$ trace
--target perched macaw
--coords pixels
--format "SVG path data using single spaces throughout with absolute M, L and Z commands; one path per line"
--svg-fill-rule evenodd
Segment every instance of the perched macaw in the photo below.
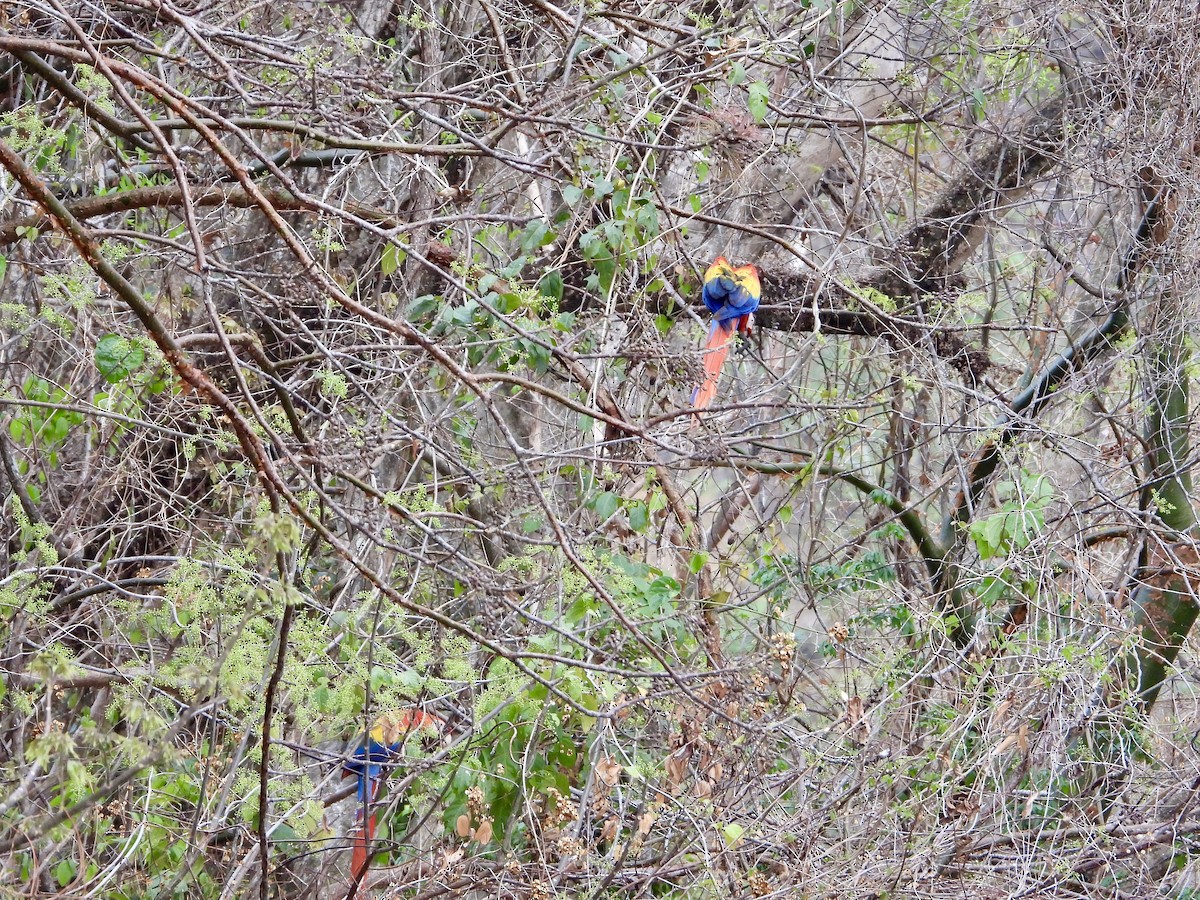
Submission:
M 760 304 L 761 286 L 757 269 L 753 264 L 735 267 L 720 255 L 705 271 L 702 295 L 705 305 L 714 315 L 704 350 L 704 364 L 705 380 L 693 391 L 692 404 L 696 410 L 706 408 L 715 397 L 720 374 L 736 330 L 748 336 L 751 330 L 752 315 Z
M 374 839 L 376 820 L 373 804 L 384 776 L 385 766 L 399 756 L 408 736 L 418 731 L 428 729 L 439 730 L 443 723 L 438 717 L 420 710 L 408 709 L 391 712 L 380 717 L 357 749 L 343 765 L 343 777 L 357 776 L 357 811 L 351 861 L 351 877 L 359 881 L 366 875 L 370 857 L 370 847 Z

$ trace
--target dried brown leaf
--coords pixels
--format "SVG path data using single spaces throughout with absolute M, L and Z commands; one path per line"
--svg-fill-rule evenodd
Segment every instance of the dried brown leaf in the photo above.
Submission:
M 448 266 L 456 259 L 456 253 L 453 248 L 443 242 L 431 240 L 427 245 L 426 250 L 426 255 L 431 261 L 443 266 Z
M 847 701 L 847 720 L 850 727 L 851 737 L 860 742 L 864 742 L 868 739 L 870 732 L 869 726 L 865 719 L 865 710 L 864 703 L 861 697 L 856 695 Z
M 484 819 L 480 825 L 473 831 L 472 838 L 479 843 L 484 844 L 489 843 L 493 836 L 493 826 L 490 819 Z
M 1010 733 L 998 744 L 993 752 L 995 754 L 1000 754 L 1017 745 L 1019 739 L 1017 733 Z
M 687 770 L 687 761 L 690 754 L 680 751 L 676 751 L 667 758 L 665 765 L 668 783 L 672 786 L 677 786 L 682 782 Z
M 638 818 L 637 834 L 644 837 L 648 835 L 657 818 L 656 814 L 651 811 L 647 811 Z
M 997 707 L 993 715 L 993 722 L 999 722 L 1003 720 L 1012 706 L 1014 701 L 1010 697 L 1003 700 Z
M 864 712 L 864 704 L 862 698 L 856 695 L 849 699 L 847 705 L 847 720 L 851 725 L 855 725 L 863 718 Z
M 610 758 L 604 756 L 596 765 L 595 771 L 597 776 L 602 783 L 610 787 L 615 786 L 618 782 L 623 768 Z
M 605 843 L 610 842 L 617 836 L 618 830 L 618 821 L 616 817 L 611 817 L 605 821 L 601 829 L 600 840 Z

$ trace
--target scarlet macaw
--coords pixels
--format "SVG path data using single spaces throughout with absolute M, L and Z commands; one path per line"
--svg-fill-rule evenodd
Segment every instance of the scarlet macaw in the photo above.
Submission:
M 704 350 L 705 381 L 693 391 L 692 406 L 698 410 L 707 407 L 715 397 L 720 374 L 736 329 L 744 335 L 750 335 L 752 314 L 760 304 L 761 286 L 757 269 L 753 264 L 735 267 L 720 255 L 705 271 L 702 295 L 705 305 L 714 315 Z
M 351 877 L 357 881 L 365 877 L 369 864 L 369 851 L 375 835 L 376 819 L 373 805 L 384 775 L 384 767 L 399 755 L 408 736 L 417 731 L 430 728 L 436 731 L 442 723 L 438 717 L 420 710 L 408 709 L 393 712 L 380 717 L 361 744 L 343 765 L 343 777 L 357 776 L 357 811 L 351 862 Z

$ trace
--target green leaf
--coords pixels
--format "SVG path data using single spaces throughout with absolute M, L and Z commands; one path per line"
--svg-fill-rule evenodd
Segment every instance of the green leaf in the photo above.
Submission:
M 604 521 L 614 514 L 618 506 L 619 498 L 613 492 L 603 492 L 596 497 L 592 505 L 593 511 Z
M 580 247 L 582 254 L 595 269 L 598 280 L 598 286 L 600 290 L 606 293 L 611 287 L 617 272 L 618 265 L 610 244 L 606 240 L 604 235 L 597 230 L 593 230 L 584 234 L 580 239 Z
M 523 297 L 518 293 L 511 291 L 505 291 L 497 296 L 493 302 L 498 311 L 504 314 L 511 314 L 522 308 L 524 305 Z
M 539 344 L 521 341 L 524 351 L 527 364 L 535 371 L 539 374 L 544 374 L 548 371 L 551 357 L 549 349 Z
M 736 848 L 742 841 L 745 830 L 744 826 L 736 823 L 726 823 L 721 828 L 722 835 L 727 846 L 731 848 Z
M 557 236 L 544 219 L 534 219 L 527 224 L 522 234 L 521 241 L 521 247 L 523 251 L 528 252 L 535 250 L 552 242 Z
M 729 85 L 735 87 L 745 82 L 747 77 L 745 67 L 739 62 L 735 62 L 732 67 L 728 80 Z
M 976 88 L 971 92 L 970 107 L 973 117 L 978 121 L 984 119 L 987 103 L 987 99 L 984 91 L 980 88 Z
M 564 282 L 561 272 L 557 270 L 550 270 L 544 274 L 538 284 L 539 292 L 544 296 L 550 297 L 558 301 L 562 300 L 564 292 Z
M 646 585 L 645 596 L 656 614 L 669 612 L 671 608 L 671 601 L 679 595 L 682 586 L 673 578 L 661 573 Z
M 706 564 L 708 560 L 708 554 L 703 552 L 693 553 L 689 561 L 689 572 L 694 575 L 700 572 Z
M 640 533 L 646 530 L 649 524 L 649 510 L 646 504 L 641 501 L 636 501 L 629 505 L 628 510 L 629 527 L 636 532 Z
M 748 86 L 748 107 L 751 114 L 757 124 L 761 124 L 765 120 L 768 109 L 769 89 L 765 81 L 755 81 Z
M 396 271 L 406 258 L 406 252 L 390 242 L 384 249 L 381 259 L 380 266 L 381 271 L 384 276 L 390 276 Z
M 1010 586 L 1003 577 L 991 576 L 984 576 L 980 582 L 979 601 L 986 606 L 991 606 L 1011 595 Z
M 579 187 L 572 184 L 568 184 L 563 187 L 562 192 L 562 196 L 565 203 L 569 206 L 575 206 L 583 196 L 583 190 Z
M 272 837 L 274 841 L 286 844 L 297 844 L 302 846 L 302 835 L 294 828 L 285 822 L 281 822 L 273 826 Z
M 988 517 L 982 520 L 971 524 L 969 531 L 975 543 L 981 559 L 986 560 L 993 558 L 1003 552 L 1006 544 L 1005 535 L 1006 514 L 1001 514 Z
M 0 255 L 0 280 L 3 279 L 6 272 L 8 263 L 7 259 L 4 255 Z
M 140 346 L 119 335 L 106 333 L 97 343 L 94 357 L 96 367 L 108 383 L 114 384 L 124 380 L 133 372 L 142 366 L 144 359 L 144 353 Z
M 54 867 L 53 872 L 54 877 L 61 888 L 64 888 L 74 880 L 76 869 L 74 862 L 69 859 L 63 859 Z
M 450 309 L 446 314 L 447 320 L 452 324 L 460 326 L 471 325 L 479 308 L 479 304 L 474 298 L 470 298 L 461 306 Z

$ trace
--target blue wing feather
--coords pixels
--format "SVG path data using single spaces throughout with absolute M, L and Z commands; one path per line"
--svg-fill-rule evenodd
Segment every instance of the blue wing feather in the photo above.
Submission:
M 714 315 L 717 321 L 723 322 L 752 313 L 758 308 L 760 299 L 730 277 L 722 275 L 705 282 L 702 293 L 702 298 L 706 306 Z
M 401 750 L 401 743 L 387 744 L 372 740 L 355 749 L 350 759 L 343 764 L 343 771 L 348 775 L 357 775 L 358 799 L 360 803 L 366 800 L 373 800 L 383 769 L 383 764 L 396 755 Z

